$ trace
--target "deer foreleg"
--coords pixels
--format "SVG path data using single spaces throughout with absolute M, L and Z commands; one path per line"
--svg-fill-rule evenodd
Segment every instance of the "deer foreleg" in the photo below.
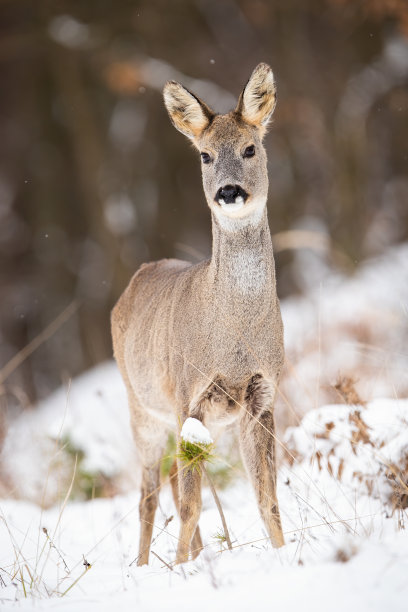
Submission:
M 174 502 L 177 510 L 180 515 L 179 488 L 178 469 L 177 460 L 175 460 L 172 465 L 169 476 L 171 484 Z M 191 541 L 191 551 L 192 559 L 195 559 L 199 554 L 203 548 L 203 546 L 200 531 L 198 523 Z
M 202 504 L 201 497 L 201 474 L 199 469 L 186 465 L 179 459 L 177 463 L 179 486 L 179 510 L 181 522 L 176 560 L 176 563 L 182 563 L 187 561 L 190 548 L 192 548 L 193 558 L 194 552 L 192 544 L 193 537 L 196 532 Z

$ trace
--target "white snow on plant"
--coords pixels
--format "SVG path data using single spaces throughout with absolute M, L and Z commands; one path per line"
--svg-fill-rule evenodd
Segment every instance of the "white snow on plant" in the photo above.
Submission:
M 291 454 L 298 462 L 309 461 L 311 472 L 317 483 L 320 479 L 325 480 L 327 472 L 347 487 L 359 487 L 360 494 L 366 494 L 379 499 L 392 510 L 396 501 L 396 495 L 407 495 L 408 487 L 408 400 L 375 399 L 366 406 L 344 405 L 329 405 L 310 411 L 303 419 L 300 427 L 288 428 L 285 435 L 285 442 Z
M 184 441 L 200 445 L 209 445 L 213 443 L 209 430 L 197 419 L 192 417 L 188 417 L 184 423 L 181 432 L 181 437 Z

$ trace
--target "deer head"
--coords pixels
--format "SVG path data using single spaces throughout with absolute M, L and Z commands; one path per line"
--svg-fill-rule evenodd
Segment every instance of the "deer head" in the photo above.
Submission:
M 218 218 L 249 218 L 256 212 L 262 211 L 266 204 L 268 184 L 266 153 L 262 141 L 276 104 L 276 89 L 272 70 L 267 64 L 261 63 L 255 69 L 240 96 L 235 110 L 223 115 L 218 115 L 207 105 L 179 83 L 171 81 L 166 84 L 164 90 L 164 100 L 171 120 L 175 127 L 190 139 L 201 154 L 203 186 L 208 205 Z

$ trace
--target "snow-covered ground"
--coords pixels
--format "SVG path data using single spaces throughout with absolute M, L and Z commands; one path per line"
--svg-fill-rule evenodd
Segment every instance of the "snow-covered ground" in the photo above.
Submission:
M 178 531 L 178 523 L 168 484 L 163 485 L 155 527 L 150 566 L 141 568 L 136 566 L 138 531 L 138 492 L 84 502 L 63 502 L 45 511 L 26 501 L 4 500 L 0 503 L 0 601 L 2 610 L 14 609 L 107 611 L 118 605 L 121 609 L 172 610 L 192 606 L 197 610 L 222 609 L 231 604 L 239 611 L 255 605 L 268 609 L 341 610 L 405 610 L 408 593 L 408 538 L 406 510 L 395 509 L 395 477 L 407 477 L 408 471 L 397 473 L 408 457 L 408 401 L 377 400 L 364 407 L 339 405 L 325 407 L 309 412 L 301 426 L 288 430 L 284 442 L 292 459 L 281 466 L 279 474 L 279 496 L 286 546 L 279 550 L 271 549 L 249 485 L 243 477 L 220 494 L 234 549 L 229 552 L 218 536 L 222 531 L 221 521 L 209 489 L 204 489 L 201 526 L 205 549 L 197 560 L 182 567 L 173 565 Z
M 6 438 L 2 455 L 2 468 L 7 478 L 12 481 L 13 495 L 48 506 L 66 490 L 70 484 L 77 450 L 83 454 L 78 471 L 84 478 L 99 473 L 106 479 L 115 479 L 116 487 L 132 488 L 138 481 L 138 473 L 131 467 L 138 464 L 133 441 L 129 427 L 129 417 L 125 387 L 114 361 L 104 363 L 76 379 L 71 385 L 59 389 L 51 395 L 34 410 L 26 411 L 11 424 Z
M 2 478 L 8 482 L 9 495 L 0 501 L 0 610 L 47 610 L 110 611 L 115 607 L 124 610 L 223 610 L 231 604 L 235 609 L 318 610 L 404 611 L 408 597 L 408 399 L 408 384 L 406 344 L 408 333 L 408 248 L 403 246 L 360 270 L 353 279 L 329 278 L 317 289 L 310 289 L 308 297 L 285 302 L 283 308 L 288 359 L 278 410 L 282 454 L 277 486 L 286 546 L 276 551 L 270 546 L 249 484 L 230 444 L 231 482 L 218 491 L 233 543 L 233 551 L 228 551 L 222 537 L 222 523 L 210 490 L 204 486 L 200 524 L 205 547 L 198 559 L 183 566 L 173 566 L 179 526 L 167 479 L 163 479 L 149 567 L 136 567 L 139 526 L 138 460 L 129 431 L 125 391 L 114 363 L 103 364 L 51 395 L 38 409 L 22 414 L 9 428 L 1 457 Z M 229 444 L 215 439 L 215 453 L 225 451 Z M 288 421 L 296 424 L 284 431 Z

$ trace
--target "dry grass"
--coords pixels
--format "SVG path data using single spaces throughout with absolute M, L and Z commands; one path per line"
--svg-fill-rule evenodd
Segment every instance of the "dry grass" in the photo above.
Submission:
M 386 443 L 381 437 L 381 429 L 372 430 L 365 420 L 363 411 L 356 408 L 353 400 L 350 407 L 347 419 L 350 426 L 350 433 L 346 436 L 338 431 L 337 424 L 328 418 L 324 420 L 324 408 L 319 413 L 322 421 L 313 425 L 312 429 L 315 443 L 310 460 L 311 465 L 315 464 L 320 473 L 327 472 L 334 479 L 342 483 L 347 472 L 347 479 L 364 486 L 366 494 L 381 499 L 385 510 L 392 514 L 397 510 L 403 510 L 408 507 L 408 451 L 401 453 L 398 463 L 392 462 L 386 459 L 382 451 Z M 290 465 L 294 465 L 294 457 L 299 461 L 307 461 L 308 457 L 297 448 L 292 439 L 292 446 L 289 441 L 291 453 L 288 459 Z M 351 397 L 355 399 L 354 391 L 351 386 Z M 344 430 L 344 424 L 340 423 L 340 431 Z M 364 457 L 370 461 L 361 461 Z M 319 445 L 318 441 L 325 441 Z M 346 389 L 350 388 L 347 382 Z
M 337 380 L 333 387 L 333 388 L 344 403 L 350 405 L 357 405 L 362 406 L 366 405 L 366 401 L 363 400 L 358 393 L 355 386 L 356 384 L 356 380 L 350 376 L 344 375 L 346 376 L 339 375 Z

